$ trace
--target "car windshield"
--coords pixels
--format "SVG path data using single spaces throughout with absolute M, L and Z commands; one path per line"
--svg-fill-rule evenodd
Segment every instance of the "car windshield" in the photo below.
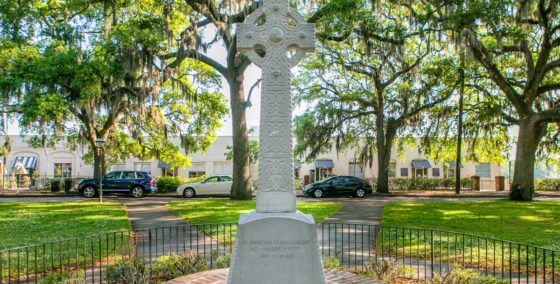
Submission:
M 334 177 L 329 177 L 325 178 L 319 181 L 320 182 L 322 183 L 327 182 L 334 179 Z
M 218 177 L 210 177 L 205 180 L 206 183 L 211 182 L 218 182 Z

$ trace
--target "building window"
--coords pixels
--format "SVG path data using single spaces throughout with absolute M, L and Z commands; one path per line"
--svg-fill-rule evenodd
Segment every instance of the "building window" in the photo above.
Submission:
M 444 165 L 443 170 L 444 174 L 444 178 L 454 178 L 455 176 L 455 169 L 448 166 L 449 165 Z
M 332 176 L 333 175 L 332 170 L 332 168 L 320 168 L 315 170 L 315 181 L 319 181 L 327 178 Z
M 395 177 L 396 175 L 396 161 L 393 160 L 389 162 L 388 175 L 390 177 Z
M 217 175 L 232 175 L 232 173 L 233 167 L 231 162 L 215 162 L 214 165 L 214 174 Z
M 399 176 L 404 177 L 408 177 L 408 168 L 401 168 L 401 175 Z
M 175 168 L 162 168 L 162 176 L 169 176 L 174 177 L 178 176 L 178 167 L 173 167 Z
M 188 168 L 188 177 L 191 178 L 196 178 L 204 176 L 206 176 L 205 165 L 204 163 L 192 163 L 191 167 Z
M 71 177 L 72 175 L 72 164 L 70 163 L 54 163 L 54 177 L 57 178 L 61 178 Z
M 440 169 L 438 168 L 433 168 L 432 171 L 432 176 L 435 177 L 439 177 L 440 175 Z
M 363 177 L 363 169 L 362 165 L 356 162 L 350 162 L 349 165 L 348 172 L 350 176 L 361 177 L 359 178 Z
M 428 168 L 413 168 L 413 177 L 418 178 L 424 178 L 428 177 Z
M 489 178 L 491 177 L 490 168 L 490 163 L 480 163 L 475 166 L 475 174 L 480 177 L 483 178 Z
M 151 173 L 151 163 L 149 162 L 135 162 L 134 165 L 134 170 L 138 171 L 142 171 L 146 172 Z

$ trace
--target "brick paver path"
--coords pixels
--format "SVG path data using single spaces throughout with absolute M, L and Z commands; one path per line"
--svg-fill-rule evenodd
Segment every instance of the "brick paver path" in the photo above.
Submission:
M 192 274 L 166 282 L 169 284 L 226 284 L 229 269 L 218 269 Z M 374 280 L 368 277 L 345 271 L 334 270 L 326 269 L 325 272 L 327 283 L 363 284 L 378 284 L 383 282 L 378 280 Z

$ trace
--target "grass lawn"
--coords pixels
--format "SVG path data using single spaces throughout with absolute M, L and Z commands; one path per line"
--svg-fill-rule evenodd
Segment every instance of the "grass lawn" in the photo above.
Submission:
M 246 201 L 232 201 L 228 199 L 203 199 L 197 200 L 177 201 L 171 202 L 166 205 L 168 209 L 178 216 L 184 219 L 191 224 L 223 223 L 238 222 L 240 214 L 248 213 L 255 210 L 256 204 L 254 200 Z M 312 214 L 318 224 L 342 208 L 341 203 L 329 202 L 297 202 L 297 209 L 306 214 Z M 216 237 L 218 233 L 214 231 L 211 227 L 201 226 L 200 229 L 206 233 Z M 219 236 L 220 241 L 225 235 L 225 244 L 231 244 L 231 239 L 229 238 L 230 232 L 226 230 L 226 233 Z M 234 225 L 231 229 L 231 236 L 234 237 L 237 229 Z
M 71 264 L 81 268 L 84 261 L 89 264 L 95 259 L 100 259 L 119 251 L 121 247 L 128 248 L 128 234 L 118 234 L 92 238 L 81 238 L 77 240 L 59 241 L 72 238 L 89 236 L 107 232 L 131 229 L 124 205 L 119 203 L 75 202 L 0 202 L 0 251 L 11 248 L 48 243 L 28 249 L 13 250 L 9 253 L 4 251 L 1 258 L 2 274 L 5 280 L 9 274 L 14 280 L 18 272 L 17 268 L 18 254 L 20 258 L 20 275 L 24 275 L 24 268 L 29 264 L 29 274 L 39 273 L 54 270 L 60 267 L 67 267 Z
M 560 251 L 560 201 L 515 202 L 503 200 L 497 201 L 459 202 L 399 202 L 389 203 L 384 206 L 382 220 L 383 229 L 378 232 L 377 246 L 387 254 L 402 257 L 430 258 L 430 252 L 434 250 L 434 260 L 453 263 L 463 264 L 467 267 L 499 272 L 502 268 L 527 275 L 533 274 L 537 267 L 541 277 L 545 267 L 549 278 L 554 265 L 556 277 L 560 277 L 560 265 L 558 261 L 558 251 L 555 264 L 551 261 L 552 252 L 534 248 L 539 247 Z M 401 229 L 400 227 L 409 227 L 426 228 L 470 234 L 466 235 L 436 232 L 431 236 L 430 231 Z M 500 240 L 513 241 L 513 243 L 483 239 L 475 236 L 481 236 Z M 530 245 L 519 245 L 518 243 Z
M 518 242 L 551 249 L 560 250 L 560 201 L 549 201 L 517 202 L 501 200 L 497 201 L 463 202 L 399 202 L 389 203 L 384 206 L 381 225 L 394 226 L 429 228 L 479 235 L 492 238 Z
M 43 203 L 33 202 L 6 202 L 0 204 L 0 246 L 0 250 L 21 246 L 37 244 L 80 236 L 86 236 L 111 231 L 130 229 L 130 224 L 123 204 L 106 202 L 102 204 L 95 202 L 47 202 Z

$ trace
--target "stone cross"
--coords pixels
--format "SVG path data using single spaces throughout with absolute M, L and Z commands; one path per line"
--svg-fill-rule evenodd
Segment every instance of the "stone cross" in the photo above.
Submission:
M 257 200 L 257 212 L 268 213 L 281 213 L 296 212 L 296 197 L 293 184 L 292 131 L 292 110 L 290 70 L 302 60 L 306 52 L 314 50 L 315 43 L 314 24 L 307 24 L 304 18 L 296 11 L 289 6 L 288 0 L 264 0 L 264 5 L 249 15 L 244 23 L 237 26 L 237 47 L 244 54 L 256 65 L 262 69 L 262 84 L 260 130 L 259 145 L 259 166 Z

